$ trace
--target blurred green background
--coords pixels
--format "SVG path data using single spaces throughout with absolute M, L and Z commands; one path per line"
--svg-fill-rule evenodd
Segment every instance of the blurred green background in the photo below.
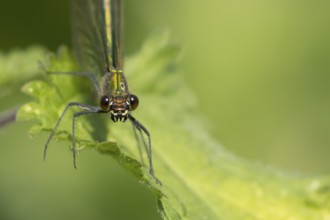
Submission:
M 330 22 L 330 1 L 322 0 L 309 1 L 285 0 L 220 1 L 212 0 L 199 1 L 177 0 L 160 1 L 141 0 L 125 2 L 125 42 L 127 54 L 137 51 L 143 41 L 154 31 L 166 29 L 170 30 L 173 41 L 183 46 L 183 53 L 179 67 L 187 83 L 195 93 L 198 101 L 196 109 L 213 136 L 228 149 L 238 155 L 285 169 L 314 175 L 329 173 L 330 169 Z M 78 159 L 79 167 L 78 172 L 72 168 L 72 162 L 68 149 L 61 144 L 52 143 L 47 163 L 42 162 L 42 151 L 47 135 L 42 135 L 33 140 L 29 139 L 26 133 L 31 123 L 19 123 L 0 130 L 0 219 L 11 219 L 159 219 L 156 209 L 156 201 L 152 194 L 118 166 L 112 159 L 87 150 L 80 154 Z M 5 51 L 15 48 L 25 48 L 30 45 L 37 44 L 45 46 L 51 50 L 56 50 L 60 44 L 70 45 L 70 3 L 64 0 L 52 1 L 31 0 L 18 2 L 10 1 L 2 2 L 0 17 L 0 50 Z M 1 106 L 9 106 L 7 102 Z

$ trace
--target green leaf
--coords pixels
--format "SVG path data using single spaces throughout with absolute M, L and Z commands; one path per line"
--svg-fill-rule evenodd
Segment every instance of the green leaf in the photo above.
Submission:
M 4 53 L 0 52 L 0 73 L 1 71 L 0 80 L 0 85 L 2 89 L 4 85 L 5 86 L 10 86 L 27 79 L 39 73 L 38 68 L 38 61 L 42 61 L 46 51 L 45 49 L 39 46 L 33 46 L 24 50 L 20 50 L 16 49 L 11 51 L 8 53 Z
M 25 97 L 20 93 L 20 89 L 27 81 L 41 76 L 40 71 L 38 65 L 38 61 L 41 61 L 46 53 L 45 49 L 39 46 L 32 46 L 28 48 L 23 50 L 15 49 L 9 52 L 0 52 L 0 104 L 1 102 L 0 111 L 0 127 L 1 127 L 10 122 L 13 122 L 15 117 L 14 116 L 18 106 L 22 105 L 26 101 L 26 97 Z
M 125 71 L 131 92 L 140 97 L 140 106 L 134 113 L 135 117 L 149 129 L 152 138 L 154 167 L 156 176 L 163 182 L 162 186 L 157 185 L 149 175 L 148 167 L 141 162 L 133 132 L 130 123 L 113 123 L 107 115 L 79 118 L 76 123 L 77 130 L 76 137 L 80 150 L 89 147 L 111 156 L 136 177 L 142 183 L 148 186 L 158 198 L 158 204 L 160 213 L 164 219 L 214 219 L 237 220 L 248 219 L 287 220 L 291 219 L 308 220 L 330 220 L 330 176 L 322 177 L 309 177 L 276 169 L 237 157 L 228 152 L 209 135 L 203 122 L 194 110 L 196 103 L 193 95 L 184 83 L 175 65 L 179 52 L 178 48 L 168 44 L 168 37 L 164 35 L 156 35 L 147 41 L 139 53 L 127 58 Z M 23 87 L 23 91 L 35 100 L 22 106 L 17 117 L 22 120 L 36 120 L 37 124 L 31 129 L 30 134 L 35 135 L 43 131 L 51 131 L 69 100 L 92 104 L 98 104 L 93 99 L 93 88 L 87 79 L 75 76 L 52 75 L 45 81 L 33 81 Z M 54 70 L 70 70 L 76 67 L 68 50 L 62 48 L 57 56 L 48 61 L 48 68 Z M 71 123 L 72 113 L 79 109 L 72 109 L 64 118 L 55 136 L 56 139 L 69 141 L 71 137 Z M 142 161 L 148 161 L 145 156 Z

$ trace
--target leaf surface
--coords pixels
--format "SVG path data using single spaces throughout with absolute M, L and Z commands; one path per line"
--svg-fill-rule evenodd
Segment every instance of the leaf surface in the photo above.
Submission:
M 158 198 L 159 210 L 164 219 L 211 219 L 240 220 L 244 219 L 291 220 L 330 220 L 330 177 L 308 177 L 279 170 L 237 157 L 227 151 L 210 136 L 203 122 L 194 110 L 196 103 L 193 95 L 184 83 L 179 72 L 175 67 L 180 50 L 176 47 L 169 44 L 166 35 L 155 35 L 147 41 L 139 52 L 127 58 L 125 73 L 130 87 L 130 91 L 140 97 L 140 106 L 133 114 L 151 132 L 155 173 L 162 182 L 162 186 L 156 184 L 149 174 L 147 165 L 143 164 L 148 158 L 140 159 L 132 128 L 129 123 L 113 123 L 107 115 L 79 118 L 76 123 L 76 140 L 81 150 L 87 147 L 111 156 L 136 177 L 142 183 L 149 187 Z M 36 120 L 37 124 L 29 131 L 32 136 L 44 131 L 51 131 L 69 100 L 96 105 L 92 84 L 86 79 L 76 76 L 50 75 L 46 81 L 33 81 L 25 85 L 22 90 L 35 100 L 22 106 L 18 114 L 20 120 Z M 53 71 L 75 71 L 75 65 L 69 51 L 63 48 L 57 55 L 49 59 L 47 68 Z M 71 122 L 72 114 L 80 109 L 73 109 L 64 118 L 56 134 L 54 139 L 71 141 Z

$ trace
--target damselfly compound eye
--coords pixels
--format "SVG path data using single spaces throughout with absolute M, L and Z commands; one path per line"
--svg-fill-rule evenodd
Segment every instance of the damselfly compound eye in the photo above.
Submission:
M 138 107 L 139 101 L 138 97 L 132 94 L 131 94 L 129 99 L 130 105 L 130 111 L 132 111 L 136 109 Z
M 103 111 L 109 111 L 109 106 L 110 100 L 108 96 L 103 96 L 100 101 L 100 107 L 101 107 Z

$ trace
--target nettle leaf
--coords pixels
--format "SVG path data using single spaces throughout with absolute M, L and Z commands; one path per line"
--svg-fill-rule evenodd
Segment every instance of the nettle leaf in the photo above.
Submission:
M 41 75 L 38 66 L 38 61 L 42 60 L 43 55 L 46 53 L 46 49 L 39 46 L 32 46 L 25 49 L 15 49 L 8 52 L 0 52 L 0 101 L 2 104 L 0 108 L 0 111 L 6 111 L 16 105 L 23 103 L 22 98 L 17 96 L 21 87 L 28 81 Z
M 30 78 L 40 73 L 38 70 L 38 61 L 41 61 L 44 54 L 45 54 L 46 50 L 39 46 L 32 46 L 26 49 L 16 49 L 11 51 L 7 53 L 0 52 L 0 88 L 2 89 L 11 87 L 20 83 L 25 80 Z
M 157 185 L 148 173 L 148 167 L 141 162 L 132 130 L 129 123 L 112 123 L 106 114 L 95 117 L 81 117 L 76 121 L 76 139 L 80 150 L 88 147 L 109 155 L 116 159 L 120 164 L 137 177 L 139 181 L 146 185 L 156 194 L 160 213 L 164 219 L 217 219 L 233 220 L 252 219 L 283 220 L 287 219 L 326 220 L 330 219 L 330 177 L 311 178 L 278 170 L 237 157 L 228 152 L 209 135 L 206 128 L 194 111 L 195 101 L 191 91 L 186 87 L 175 66 L 179 52 L 178 48 L 168 44 L 168 38 L 163 35 L 155 35 L 145 43 L 140 52 L 126 59 L 126 67 L 125 71 L 131 92 L 140 97 L 140 106 L 133 115 L 151 131 L 155 174 L 163 182 L 162 186 Z M 50 75 L 45 81 L 33 81 L 25 85 L 22 91 L 34 98 L 33 102 L 28 103 L 21 107 L 18 114 L 20 120 L 36 120 L 37 124 L 31 129 L 30 134 L 35 135 L 43 131 L 51 131 L 68 101 L 77 101 L 93 105 L 93 88 L 89 80 L 76 76 Z M 62 48 L 58 54 L 49 58 L 46 67 L 53 71 L 73 71 L 76 66 L 68 50 Z M 55 136 L 56 139 L 70 141 L 71 135 L 71 123 L 72 113 L 78 109 L 73 109 L 65 117 Z M 147 162 L 147 157 L 142 159 Z

